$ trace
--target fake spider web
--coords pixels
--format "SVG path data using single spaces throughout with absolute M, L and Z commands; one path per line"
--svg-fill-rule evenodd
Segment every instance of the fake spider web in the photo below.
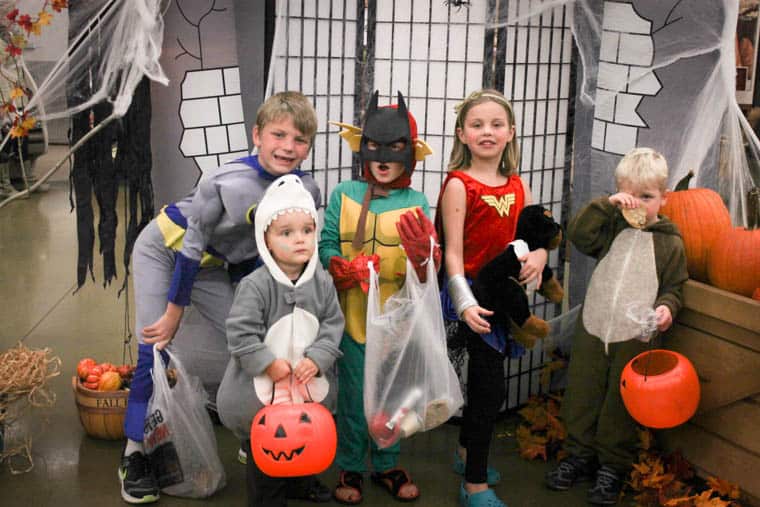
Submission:
M 670 169 L 669 184 L 670 189 L 690 171 L 695 173 L 693 186 L 712 188 L 720 193 L 736 226 L 748 226 L 748 192 L 760 184 L 760 142 L 737 102 L 737 64 L 740 58 L 736 26 L 740 12 L 757 11 L 757 0 L 702 2 L 697 3 L 672 0 L 667 2 L 576 0 L 511 1 L 503 26 L 518 24 L 538 25 L 553 10 L 565 5 L 573 10 L 572 29 L 580 63 L 576 109 L 576 136 L 574 154 L 576 192 L 579 202 L 614 190 L 614 168 L 622 155 L 635 146 L 649 146 L 665 154 Z M 757 80 L 750 67 L 749 84 Z

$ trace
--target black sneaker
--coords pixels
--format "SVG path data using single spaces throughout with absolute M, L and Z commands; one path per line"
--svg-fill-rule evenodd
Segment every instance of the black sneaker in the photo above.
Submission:
M 594 466 L 592 460 L 571 455 L 561 461 L 557 467 L 549 472 L 545 476 L 545 483 L 548 488 L 559 491 L 564 491 L 569 489 L 574 483 L 578 482 L 589 481 L 593 479 Z
M 144 454 L 138 451 L 126 456 L 122 455 L 121 461 L 121 465 L 118 470 L 118 474 L 121 485 L 121 495 L 124 501 L 133 504 L 151 503 L 156 502 L 159 498 L 159 489 L 148 460 Z
M 324 503 L 332 500 L 332 490 L 325 485 L 314 476 L 302 477 L 299 481 L 290 484 L 286 497 L 289 499 L 309 501 L 315 503 Z
M 622 481 L 614 469 L 605 465 L 600 468 L 597 472 L 596 481 L 594 486 L 588 490 L 588 494 L 587 498 L 588 502 L 594 505 L 616 505 L 619 499 L 622 487 Z

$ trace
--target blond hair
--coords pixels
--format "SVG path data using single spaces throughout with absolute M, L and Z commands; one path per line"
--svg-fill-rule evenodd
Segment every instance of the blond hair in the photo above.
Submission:
M 270 122 L 281 120 L 284 116 L 289 115 L 292 119 L 295 126 L 302 134 L 308 138 L 311 145 L 317 130 L 317 118 L 316 113 L 311 103 L 307 97 L 301 93 L 296 91 L 284 91 L 273 95 L 266 100 L 258 109 L 256 119 L 256 125 L 260 131 Z
M 515 116 L 511 105 L 502 93 L 494 89 L 481 89 L 471 94 L 455 107 L 457 113 L 456 126 L 457 131 L 464 128 L 464 121 L 468 113 L 473 107 L 486 102 L 494 102 L 502 106 L 506 111 L 510 128 L 515 126 Z M 519 146 L 515 136 L 507 145 L 502 154 L 498 170 L 501 175 L 508 176 L 516 173 L 519 162 Z M 449 171 L 470 167 L 472 155 L 468 147 L 459 140 L 459 136 L 455 135 L 454 145 L 451 152 L 448 168 Z
M 615 171 L 616 184 L 619 189 L 621 185 L 627 183 L 635 187 L 652 187 L 656 186 L 660 191 L 665 191 L 667 187 L 668 171 L 667 163 L 665 157 L 660 153 L 650 148 L 643 147 L 631 149 L 620 161 Z

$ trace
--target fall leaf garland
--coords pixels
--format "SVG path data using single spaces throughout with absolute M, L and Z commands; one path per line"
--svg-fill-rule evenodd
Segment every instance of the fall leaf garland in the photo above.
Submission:
M 24 101 L 30 99 L 32 93 L 30 89 L 23 86 L 22 72 L 18 60 L 27 44 L 29 34 L 40 35 L 43 27 L 50 25 L 53 18 L 52 11 L 59 12 L 68 7 L 68 0 L 46 0 L 41 9 L 34 18 L 28 14 L 20 14 L 19 9 L 15 8 L 6 14 L 1 20 L 5 33 L 3 40 L 5 44 L 4 54 L 0 57 L 0 61 L 4 64 L 10 61 L 14 64 L 0 70 L 0 79 L 5 80 L 10 86 L 10 93 L 5 94 L 0 86 L 0 117 L 7 117 L 11 126 L 10 135 L 14 138 L 24 137 L 37 123 L 36 119 L 23 110 Z M 7 74 L 8 68 L 15 69 L 11 76 Z

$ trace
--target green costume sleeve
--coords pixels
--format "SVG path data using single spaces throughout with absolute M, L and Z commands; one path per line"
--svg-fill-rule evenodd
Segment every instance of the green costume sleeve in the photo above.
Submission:
M 605 196 L 594 200 L 582 209 L 571 221 L 568 227 L 568 238 L 578 250 L 587 255 L 598 258 L 605 253 L 616 233 L 615 228 L 615 216 L 617 212 L 617 208 L 611 204 Z
M 330 258 L 334 256 L 341 256 L 340 245 L 340 217 L 342 192 L 340 190 L 340 186 L 338 186 L 332 192 L 327 206 L 324 213 L 324 225 L 321 232 L 319 244 L 319 255 L 320 261 L 325 268 L 329 267 Z

